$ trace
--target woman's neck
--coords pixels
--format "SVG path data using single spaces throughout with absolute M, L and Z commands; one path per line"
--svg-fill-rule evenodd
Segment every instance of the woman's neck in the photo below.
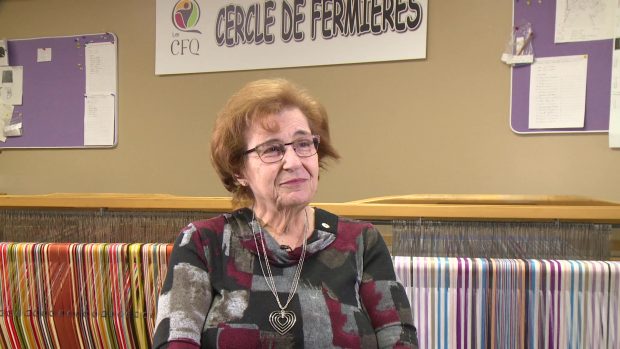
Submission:
M 256 207 L 254 213 L 261 224 L 279 244 L 288 246 L 294 248 L 302 244 L 304 238 L 308 238 L 314 226 L 314 216 L 312 207 L 305 206 L 297 208 L 287 208 L 279 211 L 273 210 L 267 210 Z

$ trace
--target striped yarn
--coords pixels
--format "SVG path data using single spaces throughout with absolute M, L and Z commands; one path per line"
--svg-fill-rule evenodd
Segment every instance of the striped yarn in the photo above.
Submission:
M 172 248 L 172 244 L 80 243 L 15 243 L 1 242 L 0 247 L 0 348 L 113 348 L 122 349 L 150 347 L 153 334 L 157 297 L 167 270 L 168 260 Z
M 569 260 L 501 259 L 465 258 L 414 257 L 393 256 L 395 270 L 408 295 L 419 337 L 419 347 L 431 349 L 454 348 L 460 349 L 491 348 L 509 349 L 513 348 L 552 349 L 620 348 L 620 326 L 618 317 L 620 312 L 620 262 Z

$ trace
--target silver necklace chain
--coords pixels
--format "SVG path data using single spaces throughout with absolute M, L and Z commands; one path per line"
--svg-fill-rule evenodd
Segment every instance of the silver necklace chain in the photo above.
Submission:
M 307 242 L 307 232 L 309 224 L 307 211 L 304 208 L 305 220 L 303 235 L 302 252 L 291 284 L 291 288 L 286 302 L 283 306 L 278 295 L 275 282 L 268 258 L 264 235 L 261 225 L 256 221 L 254 211 L 252 208 L 253 214 L 251 227 L 257 250 L 259 264 L 264 278 L 267 285 L 276 299 L 278 306 L 281 310 L 272 312 L 269 317 L 269 321 L 276 331 L 281 335 L 285 334 L 292 328 L 296 321 L 296 317 L 294 312 L 286 310 L 297 291 L 299 281 L 305 258 Z M 254 230 L 254 224 L 258 225 L 261 244 L 260 249 Z M 261 248 L 265 264 L 265 269 L 263 265 L 261 258 Z M 264 272 L 266 268 L 267 273 Z

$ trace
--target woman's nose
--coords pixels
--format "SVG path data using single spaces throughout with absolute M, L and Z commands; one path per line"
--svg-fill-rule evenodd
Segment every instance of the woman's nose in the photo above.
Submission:
M 301 163 L 301 159 L 296 153 L 292 145 L 291 146 L 285 147 L 285 151 L 284 153 L 282 163 L 283 161 L 283 168 L 293 168 Z

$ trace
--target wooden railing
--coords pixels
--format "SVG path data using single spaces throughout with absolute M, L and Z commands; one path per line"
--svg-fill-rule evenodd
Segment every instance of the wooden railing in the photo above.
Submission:
M 340 203 L 313 203 L 313 206 L 324 208 L 336 214 L 353 218 L 372 220 L 383 220 L 417 218 L 457 219 L 474 220 L 500 220 L 539 221 L 552 220 L 609 223 L 614 224 L 620 223 L 620 204 L 576 196 L 535 196 L 513 195 L 405 195 L 381 197 Z M 146 210 L 224 212 L 232 210 L 231 197 L 193 197 L 156 194 L 50 194 L 48 195 L 0 195 L 0 208 L 79 209 Z
M 320 207 L 339 215 L 352 218 L 376 221 L 399 219 L 430 219 L 496 221 L 560 221 L 597 223 L 620 224 L 620 204 L 577 196 L 485 195 L 403 195 L 382 197 L 339 203 L 313 203 L 313 206 Z M 213 213 L 230 211 L 234 206 L 230 197 L 191 197 L 160 194 L 50 194 L 48 195 L 0 195 L 0 209 L 53 209 L 163 211 L 201 211 Z M 610 242 L 613 256 L 620 256 L 620 234 L 616 230 Z

